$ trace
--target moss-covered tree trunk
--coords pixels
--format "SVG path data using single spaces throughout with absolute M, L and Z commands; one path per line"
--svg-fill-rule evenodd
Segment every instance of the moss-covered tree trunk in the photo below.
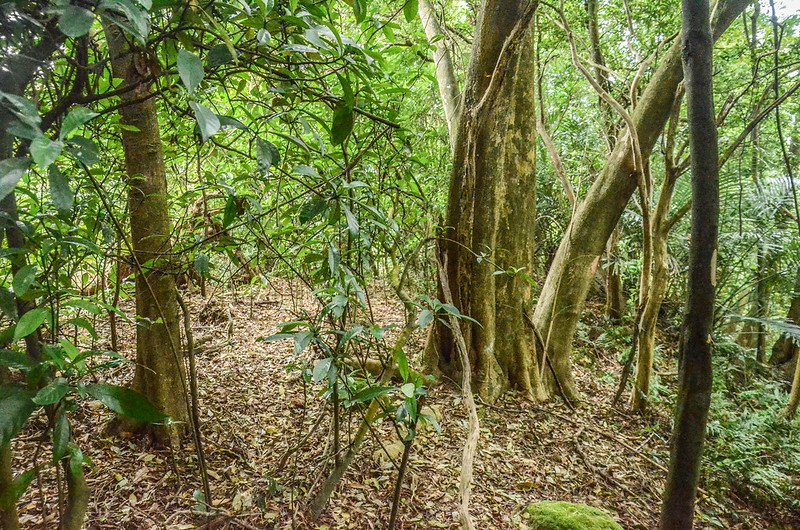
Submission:
M 129 45 L 116 27 L 106 26 L 106 35 L 112 56 L 112 67 L 115 77 L 123 79 L 124 84 L 135 88 L 123 93 L 120 112 L 125 129 L 121 133 L 126 165 L 131 242 L 136 263 L 136 357 L 137 364 L 132 387 L 143 394 L 157 407 L 177 422 L 176 429 L 185 424 L 188 418 L 185 385 L 184 366 L 180 349 L 179 328 L 174 262 L 171 255 L 171 226 L 168 209 L 166 173 L 155 98 L 151 86 L 152 77 L 148 55 Z M 169 429 L 147 427 L 161 443 L 169 443 Z M 146 426 L 134 426 L 138 429 Z
M 574 334 L 593 277 L 609 237 L 637 186 L 631 144 L 626 131 L 621 133 L 603 171 L 593 184 L 572 218 L 549 270 L 533 316 L 533 323 L 546 345 L 546 355 L 559 382 L 548 381 L 548 389 L 552 392 L 558 388 L 572 401 L 580 398 L 572 376 L 570 356 Z M 666 53 L 643 93 L 632 115 L 638 134 L 643 159 L 647 160 L 669 116 L 678 86 L 683 79 L 680 43 L 676 42 Z M 716 39 L 751 2 L 747 0 L 726 0 L 716 8 L 713 34 Z
M 464 109 L 457 129 L 446 222 L 440 246 L 455 304 L 460 310 L 478 321 L 480 326 L 464 322 L 462 326 L 474 370 L 473 376 L 478 394 L 492 401 L 511 386 L 535 398 L 545 398 L 536 356 L 536 339 L 527 318 L 532 298 L 530 275 L 532 271 L 536 213 L 535 174 L 535 75 L 533 15 L 535 4 L 516 0 L 485 0 L 479 17 L 464 94 Z M 435 355 L 439 368 L 457 381 L 460 369 L 451 334 L 445 326 L 439 325 L 432 334 L 428 352 Z

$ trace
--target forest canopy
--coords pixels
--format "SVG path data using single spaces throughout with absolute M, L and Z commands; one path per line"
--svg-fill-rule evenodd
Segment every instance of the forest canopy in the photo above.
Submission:
M 464 528 L 797 528 L 800 524 L 800 98 L 800 3 L 794 0 L 403 0 L 0 0 L 0 529 L 45 528 Z

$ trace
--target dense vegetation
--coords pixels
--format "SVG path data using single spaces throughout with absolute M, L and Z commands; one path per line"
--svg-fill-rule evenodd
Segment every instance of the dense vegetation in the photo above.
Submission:
M 379 521 L 368 524 L 392 528 L 462 527 L 625 528 L 796 527 L 800 521 L 800 199 L 796 181 L 800 160 L 800 5 L 772 0 L 665 1 L 413 0 L 205 0 L 14 0 L 0 7 L 0 528 L 271 527 L 366 526 L 350 494 L 375 485 Z M 507 476 L 513 495 L 489 479 L 494 439 L 517 427 L 503 459 L 526 461 L 529 429 L 549 482 L 559 482 L 558 439 L 549 422 L 574 435 L 572 459 L 604 485 L 578 481 L 564 500 L 529 477 Z M 106 482 L 135 463 L 157 460 L 169 474 L 143 488 L 150 508 L 132 493 L 118 513 L 108 514 Z M 418 454 L 437 459 L 440 440 L 456 440 L 458 458 L 430 484 L 452 494 L 446 507 L 416 500 Z M 222 419 L 242 407 L 256 419 L 265 410 L 282 418 L 280 452 L 263 425 L 233 434 Z M 619 478 L 602 459 L 609 443 L 648 468 L 645 476 Z M 288 294 L 292 311 L 256 311 L 259 300 Z M 248 472 L 220 476 L 218 462 L 225 450 Z M 252 463 L 245 438 L 271 455 Z M 220 498 L 229 486 L 258 493 Z M 581 436 L 589 436 L 597 455 L 581 451 Z M 435 524 L 437 508 L 454 516 Z M 389 470 L 392 480 L 363 477 Z

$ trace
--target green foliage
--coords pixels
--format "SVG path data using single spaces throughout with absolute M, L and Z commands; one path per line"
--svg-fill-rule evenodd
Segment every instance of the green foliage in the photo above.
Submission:
M 751 353 L 730 342 L 718 342 L 716 346 L 715 377 L 709 421 L 705 458 L 710 468 L 707 478 L 719 487 L 731 490 L 737 495 L 760 507 L 778 506 L 791 510 L 800 509 L 800 485 L 795 478 L 800 475 L 800 431 L 797 420 L 790 422 L 784 419 L 783 413 L 787 400 L 786 388 L 770 374 L 756 375 L 748 366 Z
M 605 512 L 599 509 L 585 505 L 562 502 L 543 501 L 528 506 L 525 510 L 529 525 L 532 530 L 622 530 L 621 526 L 617 523 Z

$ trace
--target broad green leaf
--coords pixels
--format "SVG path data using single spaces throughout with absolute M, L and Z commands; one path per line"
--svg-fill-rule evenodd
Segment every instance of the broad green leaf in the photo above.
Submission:
M 16 341 L 28 336 L 37 330 L 49 317 L 49 310 L 46 308 L 40 307 L 28 311 L 21 316 L 15 328 L 13 340 Z
M 57 413 L 52 435 L 53 445 L 53 459 L 54 463 L 59 461 L 68 455 L 68 446 L 70 439 L 70 426 L 62 406 L 60 407 Z
M 406 0 L 403 9 L 405 18 L 407 22 L 412 22 L 417 17 L 418 7 L 418 0 Z
M 196 55 L 188 51 L 182 49 L 178 51 L 177 62 L 177 69 L 182 82 L 190 94 L 194 94 L 198 86 L 204 77 L 204 72 L 202 60 Z
M 38 166 L 44 169 L 50 166 L 59 156 L 64 146 L 63 142 L 57 141 L 53 141 L 43 135 L 33 140 L 30 145 L 30 153 L 33 160 Z
M 195 102 L 190 102 L 190 106 L 194 110 L 196 119 L 200 130 L 203 142 L 207 141 L 213 135 L 220 130 L 221 125 L 218 116 L 207 108 Z
M 70 138 L 76 130 L 90 121 L 100 114 L 81 106 L 76 106 L 70 111 L 64 119 L 60 130 L 59 137 L 62 140 L 66 140 Z
M 202 253 L 198 253 L 195 257 L 194 264 L 196 270 L 201 277 L 208 277 L 210 270 L 210 261 L 207 255 Z
M 28 264 L 19 269 L 13 278 L 12 285 L 15 295 L 21 298 L 25 296 L 29 289 L 36 279 L 37 267 L 32 264 Z
M 279 161 L 280 157 L 279 153 L 276 147 L 269 141 L 258 138 L 256 140 L 256 154 L 258 167 L 262 175 L 266 175 L 272 165 L 276 164 Z
M 345 205 L 343 205 L 343 209 L 346 218 L 349 231 L 353 235 L 357 235 L 360 229 L 359 224 L 357 220 L 351 210 Z
M 19 431 L 32 413 L 38 407 L 31 399 L 33 392 L 26 389 L 18 385 L 2 385 L 0 388 L 0 448 L 9 443 Z
M 404 350 L 400 349 L 394 356 L 394 360 L 398 368 L 398 372 L 401 377 L 403 381 L 407 381 L 410 373 L 409 369 L 408 360 L 407 356 Z
M 31 368 L 36 364 L 26 353 L 16 350 L 0 349 L 0 366 L 4 366 L 21 370 L 27 370 Z
M 5 287 L 0 287 L 0 312 L 11 320 L 16 321 L 17 319 L 17 311 L 14 293 L 9 289 Z
M 353 113 L 353 109 L 344 102 L 340 102 L 334 109 L 331 131 L 331 141 L 333 145 L 338 145 L 342 144 L 352 131 L 354 122 Z
M 367 7 L 366 2 L 368 0 L 352 0 L 352 4 L 355 18 L 357 22 L 363 21 L 366 15 L 366 11 Z
M 88 167 L 91 167 L 99 161 L 99 153 L 95 144 L 91 139 L 79 136 L 71 139 L 67 149 L 70 154 Z
M 415 387 L 416 389 L 415 384 L 410 382 L 405 384 L 400 387 L 400 392 L 405 396 L 408 398 L 412 398 L 414 397 Z
M 391 387 L 379 386 L 375 386 L 363 389 L 350 398 L 352 402 L 365 403 L 370 402 L 380 396 L 385 395 L 391 391 Z
M 230 48 L 225 44 L 219 44 L 212 47 L 209 51 L 206 57 L 206 62 L 209 68 L 214 69 L 224 65 L 235 61 L 235 57 L 231 53 Z
M 432 322 L 434 318 L 434 314 L 430 310 L 426 309 L 422 309 L 418 315 L 417 320 L 417 325 L 421 328 L 425 328 Z
M 144 44 L 149 32 L 150 24 L 149 13 L 129 0 L 102 0 L 99 5 L 99 10 L 109 10 L 124 15 L 127 20 L 127 23 L 118 19 L 114 19 L 114 23 L 126 32 L 134 37 L 140 44 Z
M 78 38 L 88 33 L 94 21 L 94 16 L 92 12 L 84 8 L 69 4 L 64 7 L 58 22 L 59 28 L 65 35 L 71 38 Z
M 233 223 L 237 216 L 238 211 L 236 198 L 234 195 L 230 195 L 227 199 L 223 214 L 223 228 L 227 228 Z
M 318 361 L 315 365 L 312 374 L 312 378 L 313 382 L 318 383 L 324 380 L 327 376 L 331 368 L 332 364 L 332 358 L 327 358 Z
M 131 389 L 105 383 L 89 384 L 85 388 L 86 392 L 116 413 L 142 422 L 151 423 L 164 421 L 168 417 L 158 410 L 145 396 Z
M 33 402 L 42 406 L 51 405 L 57 403 L 65 396 L 69 389 L 69 386 L 67 382 L 64 378 L 58 378 L 46 386 L 39 390 L 33 399 Z
M 30 165 L 30 159 L 19 157 L 17 158 L 10 158 L 0 161 L 0 200 L 3 199 L 12 192 Z
M 299 220 L 301 224 L 306 224 L 328 209 L 327 200 L 316 194 L 312 199 L 305 204 L 301 210 L 299 216 Z
M 74 195 L 69 186 L 66 176 L 55 166 L 51 166 L 48 175 L 50 187 L 51 202 L 60 214 L 68 214 L 72 211 L 74 199 Z

